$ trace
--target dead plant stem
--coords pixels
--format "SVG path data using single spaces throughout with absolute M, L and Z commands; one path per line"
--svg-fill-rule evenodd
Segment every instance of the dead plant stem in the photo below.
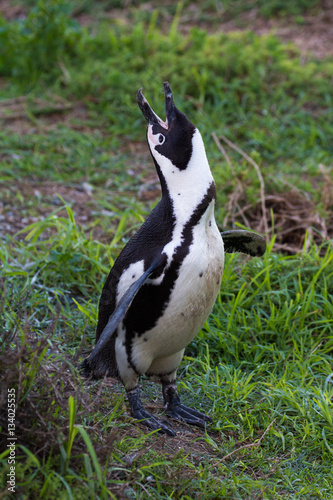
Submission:
M 264 227 L 264 231 L 267 238 L 268 235 L 268 229 L 267 214 L 265 202 L 265 187 L 264 180 L 259 167 L 257 163 L 248 155 L 235 144 L 228 139 L 224 135 L 220 135 L 220 138 L 234 150 L 240 154 L 244 158 L 255 168 L 260 184 L 260 193 L 262 212 Z M 229 165 L 232 165 L 229 158 L 214 131 L 212 136 L 218 147 L 228 162 Z

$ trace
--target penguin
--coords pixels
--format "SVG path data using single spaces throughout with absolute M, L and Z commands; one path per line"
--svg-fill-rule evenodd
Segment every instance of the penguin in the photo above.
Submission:
M 141 375 L 146 375 L 162 385 L 165 414 L 169 417 L 203 428 L 212 421 L 210 417 L 181 403 L 176 383 L 176 375 L 186 347 L 202 328 L 213 307 L 220 289 L 224 263 L 224 252 L 240 251 L 253 256 L 263 255 L 267 244 L 260 235 L 243 230 L 220 232 L 214 218 L 216 188 L 206 155 L 204 144 L 200 132 L 185 115 L 175 106 L 169 82 L 164 82 L 166 121 L 162 120 L 153 110 L 140 89 L 137 94 L 138 105 L 147 122 L 147 141 L 161 185 L 162 197 L 138 231 L 128 242 L 117 258 L 107 278 L 100 297 L 95 348 L 79 367 L 83 376 L 97 379 L 109 376 L 119 379 L 124 385 L 132 416 L 149 428 L 172 436 L 176 435 L 169 421 L 156 417 L 146 410 L 141 400 L 139 382 Z

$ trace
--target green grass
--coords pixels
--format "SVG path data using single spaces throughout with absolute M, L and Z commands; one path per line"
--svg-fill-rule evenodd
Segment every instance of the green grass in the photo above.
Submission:
M 129 424 L 120 387 L 111 393 L 98 382 L 91 394 L 91 399 L 97 398 L 97 405 L 82 405 L 82 399 L 88 395 L 78 383 L 76 397 L 81 405 L 79 417 L 75 415 L 75 404 L 60 366 L 73 360 L 84 331 L 92 342 L 96 314 L 97 292 L 93 300 L 82 299 L 79 309 L 59 300 L 57 313 L 50 305 L 52 290 L 46 276 L 37 277 L 25 306 L 31 336 L 43 342 L 42 333 L 48 331 L 48 349 L 32 350 L 30 355 L 21 361 L 21 375 L 26 384 L 22 391 L 21 411 L 26 411 L 27 399 L 38 400 L 44 419 L 57 422 L 60 452 L 54 451 L 42 459 L 35 456 L 26 462 L 26 448 L 22 452 L 23 464 L 17 466 L 19 478 L 25 476 L 30 478 L 19 491 L 22 497 L 41 488 L 57 495 L 70 489 L 76 499 L 90 476 L 89 488 L 103 497 L 103 489 L 108 488 L 115 493 L 124 480 L 135 498 L 145 498 L 146 492 L 156 498 L 180 498 L 194 498 L 229 495 L 233 498 L 246 498 L 265 489 L 265 498 L 330 498 L 333 486 L 331 478 L 333 430 L 332 421 L 332 331 L 333 253 L 329 248 L 324 257 L 319 257 L 317 248 L 313 247 L 306 254 L 290 257 L 268 253 L 263 260 L 254 259 L 245 263 L 236 256 L 228 257 L 227 270 L 216 306 L 205 327 L 188 349 L 180 371 L 180 388 L 184 401 L 210 411 L 215 423 L 209 431 L 186 435 L 184 452 L 173 450 L 173 440 L 146 434 Z M 51 371 L 54 386 L 62 387 L 61 401 L 57 401 L 51 414 L 36 394 L 47 371 L 40 373 L 40 366 L 49 363 L 53 352 L 57 352 Z M 17 302 L 25 297 L 26 289 L 21 280 L 16 282 L 15 292 L 16 302 L 7 305 L 3 336 L 17 318 Z M 4 281 L 7 298 L 15 284 L 14 276 Z M 156 399 L 158 392 L 152 385 L 145 383 L 150 398 Z M 111 443 L 102 454 L 100 447 L 113 435 Z M 18 272 L 18 267 L 6 265 L 7 273 Z M 81 259 L 86 254 L 83 240 L 80 246 Z M 35 427 L 47 432 L 36 417 Z M 56 245 L 59 235 L 55 234 L 50 242 Z M 108 455 L 106 463 L 95 457 L 102 456 Z M 41 256 L 47 257 L 45 247 L 40 249 Z M 53 483 L 53 478 L 58 473 L 62 479 Z M 48 328 L 55 316 L 58 322 Z M 59 293 L 66 288 L 64 283 L 59 288 Z M 96 424 L 101 437 L 96 436 Z M 266 437 L 259 441 L 267 428 Z
M 174 439 L 151 432 L 131 420 L 121 384 L 109 382 L 83 383 L 76 372 L 79 361 L 91 350 L 97 318 L 97 305 L 104 279 L 116 256 L 150 211 L 158 198 L 140 198 L 139 189 L 144 182 L 153 182 L 153 164 L 144 145 L 145 125 L 134 96 L 141 86 L 156 111 L 163 116 L 162 82 L 169 79 L 177 106 L 186 112 L 202 133 L 218 190 L 217 221 L 222 229 L 227 213 L 246 208 L 246 215 L 258 213 L 261 184 L 254 166 L 223 142 L 229 161 L 221 152 L 211 134 L 228 138 L 255 161 L 265 181 L 265 193 L 275 195 L 296 192 L 309 202 L 332 238 L 332 143 L 333 125 L 332 60 L 301 59 L 295 46 L 283 44 L 273 36 L 259 37 L 249 31 L 234 33 L 210 33 L 194 27 L 184 36 L 176 26 L 186 18 L 188 4 L 164 6 L 153 12 L 128 3 L 127 23 L 105 20 L 105 9 L 118 7 L 115 2 L 101 2 L 96 10 L 90 1 L 69 2 L 39 1 L 24 20 L 2 21 L 0 33 L 0 102 L 8 117 L 1 130 L 0 183 L 0 313 L 1 469 L 0 484 L 5 490 L 8 470 L 7 429 L 7 387 L 16 390 L 16 498 L 24 498 L 247 499 L 331 499 L 333 495 L 333 388 L 332 379 L 333 327 L 333 246 L 311 224 L 297 255 L 276 253 L 274 245 L 282 228 L 273 229 L 277 213 L 268 213 L 270 247 L 261 260 L 228 254 L 219 298 L 203 329 L 188 347 L 179 370 L 179 386 L 183 402 L 209 412 L 214 422 L 205 432 L 174 424 L 179 433 Z M 319 4 L 310 1 L 298 2 L 296 11 L 288 11 L 290 3 L 272 1 L 256 4 L 263 15 L 299 15 Z M 156 414 L 162 413 L 160 388 L 144 379 L 144 398 Z M 195 8 L 202 19 L 213 19 L 219 7 L 217 2 L 204 2 Z M 226 15 L 236 18 L 255 2 L 226 4 Z M 91 25 L 83 29 L 70 12 L 91 14 Z M 244 218 L 236 215 L 235 224 L 244 225 Z M 231 205 L 236 193 L 240 193 L 235 206 Z M 25 228 L 15 234 L 14 226 Z

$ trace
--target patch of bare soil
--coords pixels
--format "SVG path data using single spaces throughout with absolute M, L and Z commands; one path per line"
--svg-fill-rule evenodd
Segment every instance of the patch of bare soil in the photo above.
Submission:
M 325 0 L 319 9 L 303 14 L 301 24 L 295 23 L 294 19 L 284 18 L 278 18 L 266 19 L 259 15 L 257 8 L 240 14 L 237 19 L 224 22 L 222 21 L 218 28 L 218 31 L 230 32 L 231 31 L 250 30 L 259 35 L 263 35 L 272 33 L 279 38 L 285 43 L 292 42 L 297 46 L 303 56 L 309 54 L 319 59 L 333 55 L 333 4 L 332 0 Z
M 20 231 L 29 225 L 48 216 L 53 211 L 63 205 L 63 203 L 58 195 L 71 205 L 75 213 L 75 218 L 78 223 L 84 226 L 94 221 L 94 218 L 91 213 L 94 205 L 89 184 L 84 183 L 77 186 L 69 186 L 61 183 L 45 181 L 43 182 L 25 180 L 23 181 L 17 181 L 14 185 L 0 186 L 0 237 L 9 234 L 13 235 Z M 35 216 L 30 215 L 31 210 L 28 203 L 32 198 L 39 201 L 34 206 Z M 19 191 L 25 199 L 22 203 L 13 203 L 13 200 Z
M 60 125 L 64 125 L 83 132 L 93 132 L 94 130 L 87 126 L 88 113 L 86 104 L 79 102 L 69 102 L 59 96 L 52 94 L 48 100 L 37 98 L 31 98 L 25 95 L 9 99 L 3 99 L 0 103 L 0 123 L 4 126 L 6 130 L 11 131 L 20 135 L 36 133 L 45 133 L 56 128 Z
M 1 14 L 4 18 L 4 19 L 8 20 L 20 18 L 24 18 L 26 14 L 26 9 L 23 5 L 15 4 L 10 0 L 0 0 L 0 10 Z
M 274 246 L 275 251 L 279 250 L 291 254 L 299 253 L 303 248 L 305 240 L 308 247 L 313 240 L 318 246 L 333 239 L 333 181 L 327 174 L 323 191 L 323 214 L 319 212 L 318 208 L 307 194 L 293 188 L 285 192 L 265 194 L 255 206 L 246 202 L 241 184 L 229 198 L 228 209 L 223 225 L 227 227 L 239 221 L 259 234 L 265 234 L 270 239 L 274 234 L 276 238 Z M 306 240 L 307 234 L 310 238 Z
M 333 218 L 332 211 L 328 212 L 328 216 L 325 218 L 319 214 L 318 210 L 312 201 L 299 191 L 293 190 L 285 193 L 270 194 L 265 197 L 265 204 L 267 213 L 273 213 L 274 220 L 269 220 L 269 229 L 271 233 L 274 225 L 274 231 L 276 238 L 274 249 L 283 251 L 292 254 L 299 252 L 304 246 L 306 234 L 310 235 L 310 240 L 305 241 L 308 247 L 311 240 L 320 245 L 333 239 Z M 252 227 L 261 234 L 263 227 L 263 221 L 261 205 L 257 204 L 255 208 L 247 209 L 243 207 L 242 214 L 248 213 L 248 219 Z

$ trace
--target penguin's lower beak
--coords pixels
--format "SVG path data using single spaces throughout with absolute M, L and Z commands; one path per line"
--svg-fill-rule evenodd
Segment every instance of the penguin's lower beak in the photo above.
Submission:
M 148 102 L 142 93 L 142 89 L 139 89 L 137 96 L 137 101 L 140 108 L 144 116 L 149 124 L 157 124 L 167 129 L 169 124 L 171 123 L 175 116 L 175 105 L 174 105 L 172 92 L 168 82 L 164 82 L 165 103 L 166 117 L 166 122 L 163 122 L 158 116 L 152 109 Z

